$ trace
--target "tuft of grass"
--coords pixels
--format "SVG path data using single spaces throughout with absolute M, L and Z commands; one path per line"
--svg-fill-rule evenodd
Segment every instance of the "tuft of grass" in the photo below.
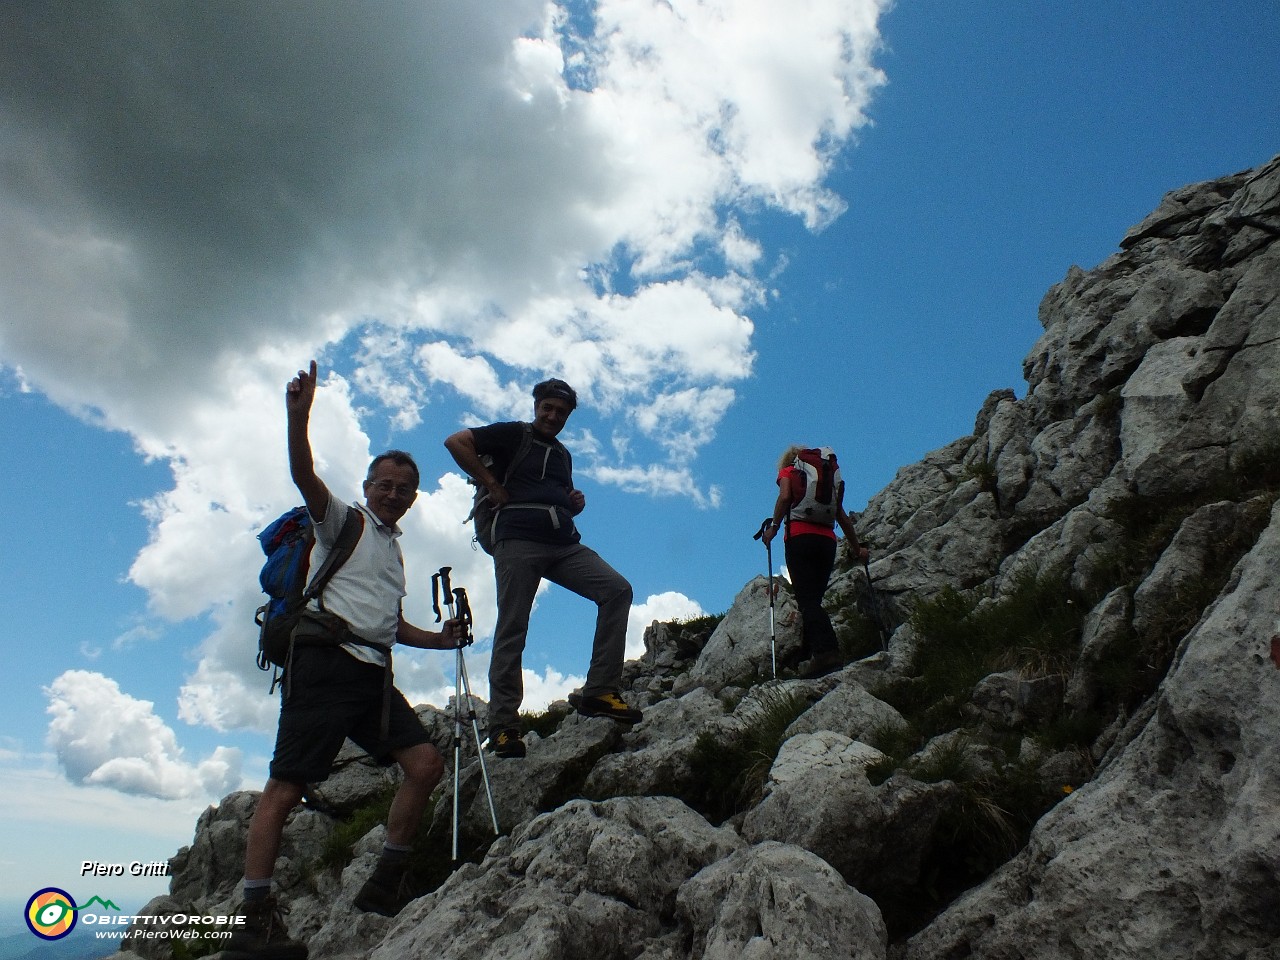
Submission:
M 922 746 L 918 732 L 910 725 L 882 722 L 874 725 L 865 735 L 866 742 L 884 754 L 883 758 L 870 763 L 865 767 L 868 778 L 873 785 L 878 785 L 884 782 L 895 772 L 904 766 L 907 760 Z
M 932 782 L 949 781 L 957 787 L 956 799 L 947 805 L 921 868 L 922 881 L 910 897 L 887 897 L 879 900 L 892 941 L 899 943 L 922 928 L 962 892 L 975 886 L 1024 847 L 1035 823 L 1067 794 L 1060 789 L 1051 790 L 1041 785 L 1033 765 L 1015 761 L 984 772 L 968 755 L 969 742 L 958 736 L 908 773 L 915 778 Z
M 698 635 L 709 637 L 727 614 L 721 613 L 713 615 L 706 615 L 683 620 L 677 620 L 673 622 L 686 631 Z
M 1120 415 L 1123 408 L 1123 400 L 1120 388 L 1117 387 L 1098 397 L 1094 407 L 1094 415 L 1102 420 L 1111 420 Z
M 521 720 L 526 731 L 535 733 L 544 740 L 554 734 L 571 711 L 564 708 L 550 709 L 539 712 L 521 712 Z
M 360 807 L 344 820 L 340 822 L 326 840 L 319 858 L 320 866 L 335 873 L 339 873 L 353 860 L 353 846 L 379 824 L 385 823 L 396 788 L 390 785 L 375 797 Z
M 451 825 L 433 831 L 431 827 L 437 802 L 451 802 L 437 790 L 423 814 L 409 859 L 409 882 L 418 897 L 439 886 L 453 872 Z M 385 823 L 396 788 L 390 785 L 388 788 L 352 813 L 346 820 L 340 823 L 326 841 L 319 860 L 320 867 L 338 875 L 353 860 L 355 844 L 377 826 Z M 480 842 L 465 836 L 461 838 L 459 853 L 462 859 L 476 863 L 482 858 L 492 840 L 491 836 Z
M 688 799 L 691 805 L 714 823 L 719 824 L 756 804 L 761 798 L 768 773 L 785 739 L 785 732 L 799 715 L 809 708 L 810 701 L 799 693 L 768 690 L 759 695 L 756 708 L 741 731 L 730 738 L 720 733 L 704 732 L 696 740 L 690 762 L 702 786 L 702 796 Z
M 842 655 L 846 662 L 851 662 L 868 657 L 882 649 L 882 642 L 880 629 L 874 620 L 853 608 L 846 608 L 842 618 L 835 624 L 835 631 Z
M 935 641 L 957 630 L 967 630 L 965 626 L 977 603 L 978 598 L 970 594 L 963 594 L 948 584 L 932 599 L 916 601 L 908 617 L 909 622 L 922 637 L 929 641 Z
M 1080 628 L 1089 605 L 1068 586 L 1064 575 L 1026 575 L 1016 580 L 1004 595 L 984 602 L 973 592 L 962 593 L 948 586 L 932 599 L 916 603 L 908 619 L 921 639 L 919 674 L 914 683 L 896 685 L 887 692 L 887 699 L 928 737 L 962 725 L 962 710 L 976 684 L 989 673 L 1019 668 L 1031 675 L 1066 674 L 1078 653 Z
M 997 488 L 998 474 L 995 464 L 987 460 L 979 460 L 965 465 L 961 472 L 961 477 L 966 480 L 978 480 L 980 489 L 984 492 L 994 492 Z
M 955 736 L 929 751 L 928 755 L 910 766 L 910 774 L 913 778 L 926 783 L 936 783 L 944 781 L 963 783 L 973 781 L 978 774 L 970 753 L 972 741 L 964 736 Z
M 1215 490 L 1218 499 L 1231 499 L 1239 502 L 1256 495 L 1262 495 L 1272 504 L 1280 493 L 1280 436 L 1255 448 L 1232 453 L 1228 468 L 1222 475 L 1219 482 L 1222 486 Z
M 993 499 L 997 514 L 1003 514 L 1003 509 L 1000 496 L 997 468 L 993 462 L 986 460 L 979 460 L 966 465 L 962 472 L 962 478 L 977 480 L 981 492 L 990 494 Z
M 1102 732 L 1106 725 L 1106 717 L 1100 712 L 1091 710 L 1072 714 L 1063 714 L 1046 721 L 1034 735 L 1035 741 L 1041 745 L 1044 750 L 1051 753 L 1071 749 L 1079 750 L 1084 756 L 1090 756 L 1085 748 L 1093 743 Z M 1088 764 L 1092 767 L 1092 759 Z
M 1180 643 L 1225 586 L 1237 562 L 1248 552 L 1266 526 L 1272 508 L 1280 493 L 1280 465 L 1272 464 L 1266 452 L 1255 454 L 1265 462 L 1231 484 L 1246 507 L 1230 535 L 1212 546 L 1201 575 L 1175 593 L 1140 634 L 1132 631 L 1110 649 L 1102 662 L 1094 666 L 1105 696 L 1097 711 L 1129 710 L 1152 694 L 1167 672 Z M 1222 489 L 1214 486 L 1178 500 L 1150 497 L 1133 497 L 1115 504 L 1109 516 L 1125 528 L 1126 534 L 1096 569 L 1102 581 L 1095 593 L 1098 599 L 1117 586 L 1135 588 L 1144 580 L 1185 521 L 1197 508 L 1224 498 Z

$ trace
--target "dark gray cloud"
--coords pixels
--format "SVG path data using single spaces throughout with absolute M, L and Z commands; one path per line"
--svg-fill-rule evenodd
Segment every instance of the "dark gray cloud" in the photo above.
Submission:
M 172 444 L 192 415 L 191 397 L 224 395 L 249 376 L 279 377 L 279 360 L 334 343 L 371 318 L 410 335 L 401 358 L 375 358 L 370 383 L 391 368 L 471 397 L 479 384 L 499 383 L 499 398 L 522 393 L 516 381 L 569 357 L 576 380 L 614 410 L 672 392 L 708 398 L 691 416 L 713 424 L 723 412 L 723 387 L 751 372 L 750 325 L 742 313 L 758 300 L 751 242 L 733 225 L 733 206 L 765 203 L 817 224 L 842 205 L 820 185 L 833 149 L 862 121 L 862 107 L 882 78 L 869 66 L 880 0 L 826 0 L 797 13 L 753 0 L 708 0 L 679 9 L 651 0 L 575 2 L 575 16 L 539 0 L 384 0 L 56 3 L 16 0 L 0 7 L 0 360 L 66 407 L 98 407 L 111 425 Z M 392 390 L 378 401 L 417 404 L 421 395 Z M 684 312 L 679 325 L 669 322 L 672 302 Z M 572 37 L 572 25 L 596 32 Z
M 537 111 L 510 94 L 511 41 L 539 24 L 540 3 L 388 3 L 235 3 L 6 4 L 0 38 L 0 132 L 4 140 L 0 196 L 8 226 L 3 228 L 5 323 L 3 359 L 24 365 L 35 380 L 92 403 L 121 404 L 140 381 L 184 380 L 218 356 L 275 336 L 315 338 L 323 319 L 377 300 L 372 290 L 418 288 L 463 269 L 485 271 L 492 261 L 528 260 L 529 230 L 557 200 L 528 182 L 549 163 L 564 166 L 574 138 L 547 138 Z M 99 386 L 97 393 L 84 382 L 87 368 Z

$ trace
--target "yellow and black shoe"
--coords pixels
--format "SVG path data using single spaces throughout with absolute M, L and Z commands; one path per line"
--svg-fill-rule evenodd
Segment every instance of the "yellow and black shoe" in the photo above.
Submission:
M 506 758 L 524 758 L 526 754 L 526 747 L 517 729 L 500 730 L 489 738 L 489 748 L 496 756 Z
M 627 705 L 617 693 L 610 692 L 598 697 L 589 697 L 576 692 L 568 695 L 568 703 L 581 715 L 587 717 L 605 717 L 622 723 L 633 724 L 640 722 L 643 716 L 641 711 Z

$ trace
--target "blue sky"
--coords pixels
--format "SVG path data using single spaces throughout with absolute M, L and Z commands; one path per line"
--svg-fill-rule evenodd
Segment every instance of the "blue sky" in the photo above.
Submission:
M 779 9 L 763 0 L 665 4 L 609 0 L 548 23 L 543 4 L 377 4 L 361 19 L 285 7 L 242 31 L 251 4 L 226 4 L 218 25 L 172 21 L 166 4 L 134 3 L 130 24 L 44 18 L 39 4 L 10 3 L 0 17 L 0 406 L 10 533 L 0 585 L 9 663 L 0 715 L 0 903 L 18 902 L 48 883 L 81 892 L 80 863 L 164 860 L 190 839 L 197 812 L 230 790 L 262 785 L 275 708 L 252 662 L 258 527 L 298 500 L 284 475 L 282 385 L 314 354 L 325 378 L 313 423 L 317 454 L 329 485 L 353 497 L 369 454 L 397 445 L 419 457 L 424 489 L 406 524 L 410 618 L 429 625 L 429 574 L 446 563 L 474 600 L 481 640 L 468 656 L 473 684 L 482 691 L 493 614 L 491 574 L 465 541 L 465 490 L 440 442 L 458 426 L 528 415 L 527 387 L 548 374 L 571 380 L 585 400 L 565 431 L 588 502 L 583 538 L 634 582 L 634 641 L 650 619 L 724 611 L 765 560 L 751 536 L 771 507 L 775 458 L 789 442 L 832 445 L 842 457 L 850 507 L 858 510 L 904 466 L 967 432 L 990 390 L 1022 387 L 1021 362 L 1038 337 L 1037 304 L 1071 266 L 1096 267 L 1169 190 L 1260 164 L 1280 150 L 1280 114 L 1274 108 L 1280 10 L 1273 2 L 947 3 L 820 0 Z M 586 671 L 592 610 L 552 590 L 539 601 L 526 658 L 530 707 L 570 690 Z M 396 665 L 402 686 L 437 703 L 453 689 L 450 657 L 408 653 Z M 138 906 L 164 887 L 153 880 L 82 889 Z

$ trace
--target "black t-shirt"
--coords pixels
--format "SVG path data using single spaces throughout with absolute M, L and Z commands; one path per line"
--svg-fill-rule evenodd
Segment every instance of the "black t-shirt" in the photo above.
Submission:
M 530 425 L 522 422 L 502 422 L 471 429 L 477 453 L 492 460 L 490 468 L 511 496 L 510 503 L 499 511 L 494 540 L 520 539 L 553 544 L 579 543 L 580 537 L 574 525 L 570 494 L 573 488 L 571 455 L 557 439 L 546 439 L 533 432 Z M 528 438 L 527 449 L 512 469 L 512 463 Z

